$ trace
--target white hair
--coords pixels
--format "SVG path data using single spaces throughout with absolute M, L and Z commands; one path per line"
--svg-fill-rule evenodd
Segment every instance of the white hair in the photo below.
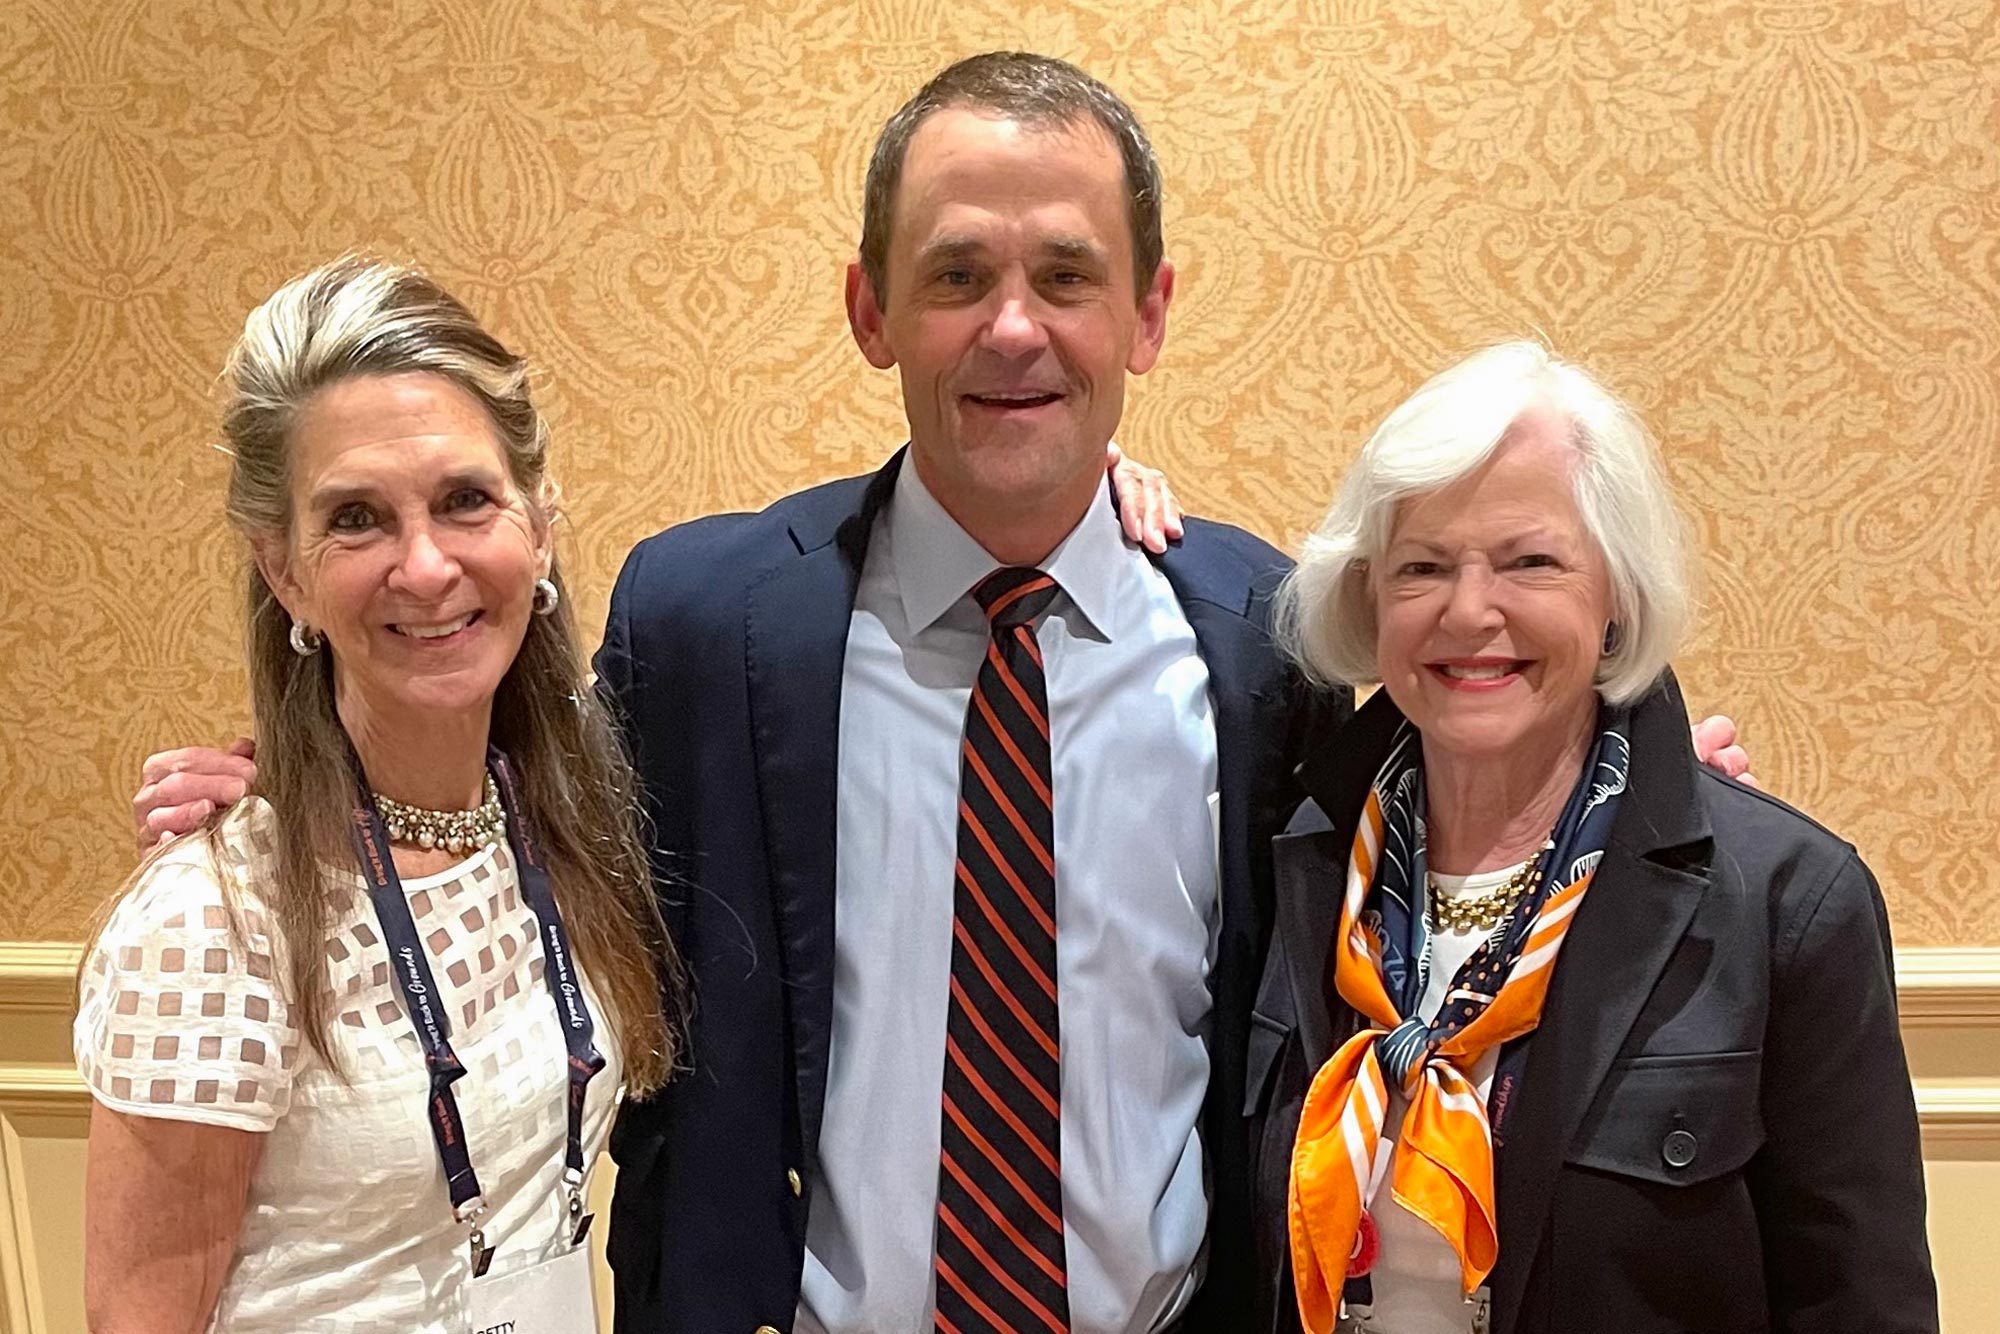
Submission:
M 1653 685 L 1682 643 L 1692 615 L 1686 527 L 1674 505 L 1656 447 L 1633 412 L 1583 371 L 1524 339 L 1478 351 L 1435 376 L 1389 414 L 1367 442 L 1278 594 L 1275 616 L 1278 642 L 1317 682 L 1358 684 L 1378 681 L 1376 616 L 1368 571 L 1386 552 L 1400 502 L 1447 487 L 1484 466 L 1511 427 L 1533 408 L 1545 406 L 1566 423 L 1579 460 L 1570 477 L 1582 522 L 1604 557 L 1610 578 L 1618 640 L 1595 674 L 1598 693 L 1612 704 L 1631 702 Z

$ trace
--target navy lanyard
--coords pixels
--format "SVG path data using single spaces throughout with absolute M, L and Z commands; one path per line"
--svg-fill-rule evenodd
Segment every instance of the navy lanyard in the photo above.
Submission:
M 353 829 L 364 880 L 387 946 L 397 988 L 423 1049 L 430 1085 L 427 1114 L 457 1220 L 474 1220 L 486 1207 L 471 1159 L 464 1126 L 451 1086 L 467 1072 L 451 1048 L 449 1020 L 391 856 L 387 832 L 357 759 L 358 798 L 353 813 Z M 571 1191 L 570 1213 L 579 1214 L 583 1173 L 582 1120 L 588 1083 L 606 1062 L 594 1045 L 594 1025 L 546 869 L 523 815 L 509 762 L 499 749 L 489 748 L 489 763 L 506 819 L 507 833 L 522 890 L 538 922 L 544 947 L 544 977 L 556 1007 L 567 1047 L 568 1103 L 564 1178 Z M 474 1270 L 484 1271 L 482 1238 L 474 1233 Z

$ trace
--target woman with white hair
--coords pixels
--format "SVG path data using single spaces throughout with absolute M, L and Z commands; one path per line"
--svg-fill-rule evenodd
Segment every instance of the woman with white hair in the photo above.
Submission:
M 1279 597 L 1288 648 L 1317 680 L 1383 686 L 1301 776 L 1311 799 L 1276 846 L 1277 927 L 1259 998 L 1248 1107 L 1259 1155 L 1267 1328 L 1423 1334 L 1548 1331 L 1936 1330 L 1917 1121 L 1896 1019 L 1888 931 L 1878 887 L 1852 847 L 1780 802 L 1698 766 L 1669 662 L 1689 622 L 1685 540 L 1653 447 L 1631 412 L 1576 368 L 1523 341 L 1473 355 L 1418 389 L 1372 436 Z

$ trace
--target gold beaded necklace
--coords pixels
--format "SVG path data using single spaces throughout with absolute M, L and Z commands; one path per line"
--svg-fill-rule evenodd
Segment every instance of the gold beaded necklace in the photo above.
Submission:
M 374 799 L 389 838 L 393 841 L 457 853 L 469 852 L 504 838 L 505 818 L 494 779 L 489 773 L 485 778 L 484 797 L 481 806 L 465 811 L 440 811 L 404 804 L 376 793 Z
M 1541 864 L 1546 847 L 1520 867 L 1499 886 L 1482 894 L 1461 898 L 1447 897 L 1440 889 L 1434 875 L 1428 877 L 1430 890 L 1428 908 L 1429 924 L 1433 933 L 1473 930 L 1490 932 L 1507 918 L 1522 897 L 1532 892 L 1541 877 Z

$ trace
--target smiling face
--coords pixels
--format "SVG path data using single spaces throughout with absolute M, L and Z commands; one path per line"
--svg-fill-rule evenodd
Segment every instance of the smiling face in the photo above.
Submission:
M 1385 690 L 1424 735 L 1426 747 L 1464 760 L 1488 760 L 1574 745 L 1592 727 L 1597 705 L 1594 677 L 1613 603 L 1606 565 L 1577 508 L 1570 478 L 1578 459 L 1559 418 L 1536 407 L 1518 419 L 1484 466 L 1449 486 L 1401 503 L 1383 559 L 1370 570 L 1378 627 L 1378 660 Z
M 1125 374 L 1149 371 L 1161 347 L 1174 275 L 1164 261 L 1144 296 L 1136 292 L 1123 163 L 1114 142 L 1095 122 L 1044 129 L 967 109 L 947 109 L 922 123 L 907 147 L 887 254 L 885 306 L 857 265 L 849 273 L 848 305 L 855 336 L 873 365 L 899 367 L 913 459 L 927 487 L 968 530 L 981 518 L 1054 509 L 1076 520 L 1103 475 L 1106 447 L 1122 414 Z
M 359 718 L 375 732 L 404 725 L 415 736 L 440 724 L 483 720 L 526 635 L 536 581 L 550 570 L 549 529 L 511 479 L 494 426 L 475 398 L 442 376 L 414 373 L 346 380 L 318 392 L 298 418 L 290 442 L 292 536 L 257 544 L 257 563 L 290 615 L 323 632 L 333 656 L 337 699 L 351 732 Z

